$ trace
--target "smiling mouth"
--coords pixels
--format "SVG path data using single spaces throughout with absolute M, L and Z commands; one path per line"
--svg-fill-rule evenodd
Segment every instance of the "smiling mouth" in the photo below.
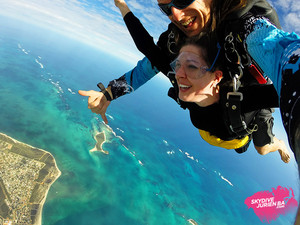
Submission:
M 184 85 L 182 84 L 177 85 L 179 86 L 180 91 L 186 91 L 190 88 L 192 87 L 190 86 Z
M 191 27 L 196 19 L 196 17 L 192 17 L 194 18 L 191 18 L 186 21 L 181 23 L 181 25 L 185 27 L 186 28 L 187 28 Z

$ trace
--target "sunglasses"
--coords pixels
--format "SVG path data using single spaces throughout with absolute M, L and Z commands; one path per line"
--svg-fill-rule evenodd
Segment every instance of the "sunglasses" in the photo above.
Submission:
M 170 3 L 166 4 L 158 4 L 158 5 L 163 13 L 167 15 L 168 16 L 172 15 L 172 12 L 171 7 L 174 7 L 178 9 L 183 9 L 187 7 L 195 1 L 196 0 L 172 0 Z

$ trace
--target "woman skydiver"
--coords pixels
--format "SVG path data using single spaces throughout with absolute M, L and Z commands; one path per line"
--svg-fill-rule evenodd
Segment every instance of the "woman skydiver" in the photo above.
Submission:
M 287 163 L 290 159 L 288 151 L 283 141 L 277 139 L 272 133 L 273 119 L 272 114 L 270 109 L 259 110 L 252 112 L 244 112 L 243 106 L 247 105 L 247 95 L 243 95 L 243 105 L 242 105 L 243 117 L 248 123 L 248 133 L 241 137 L 234 139 L 234 133 L 229 129 L 223 114 L 226 114 L 226 107 L 221 107 L 227 103 L 227 98 L 222 97 L 231 92 L 231 80 L 225 74 L 223 68 L 227 68 L 222 63 L 222 54 L 220 54 L 217 47 L 212 45 L 217 40 L 212 40 L 211 35 L 207 35 L 203 33 L 200 38 L 193 38 L 187 41 L 181 48 L 178 56 L 171 64 L 172 69 L 176 73 L 175 77 L 179 91 L 179 97 L 182 101 L 186 102 L 186 106 L 189 110 L 192 123 L 198 128 L 202 137 L 207 141 L 225 148 L 244 141 L 243 140 L 253 137 L 253 142 L 258 153 L 264 155 L 278 150 L 282 160 Z M 240 87 L 241 95 L 246 88 Z M 223 141 L 220 137 L 224 137 Z M 209 108 L 214 110 L 207 110 Z

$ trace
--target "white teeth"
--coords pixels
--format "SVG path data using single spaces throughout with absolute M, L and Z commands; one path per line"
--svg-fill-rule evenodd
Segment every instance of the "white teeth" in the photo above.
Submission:
M 184 26 L 186 26 L 190 24 L 193 20 L 193 18 L 190 18 L 190 19 L 182 23 L 180 23 Z
M 188 88 L 192 86 L 182 85 L 184 84 L 179 84 L 179 87 L 182 88 Z

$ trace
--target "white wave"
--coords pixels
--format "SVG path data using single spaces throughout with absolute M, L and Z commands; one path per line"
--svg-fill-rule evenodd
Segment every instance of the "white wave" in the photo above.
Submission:
M 123 143 L 122 146 L 127 150 L 127 152 L 128 150 L 131 155 L 136 158 L 136 153 L 132 151 L 130 151 L 129 151 L 128 146 L 127 148 Z M 139 160 L 137 159 L 140 165 L 143 166 L 144 166 L 144 165 L 141 160 Z
M 111 119 L 114 120 L 114 117 L 109 114 L 105 114 Z
M 129 150 L 123 143 L 122 145 L 128 152 Z
M 44 67 L 42 63 L 41 63 L 36 59 L 35 58 L 35 62 L 40 65 L 40 66 L 43 70 Z
M 59 84 L 59 81 L 56 82 L 52 81 L 51 77 L 49 80 L 57 89 L 57 93 L 64 93 L 64 92 L 62 88 Z
M 229 185 L 233 186 L 233 184 L 227 179 L 223 176 L 222 176 L 220 172 L 214 171 L 216 174 L 220 176 L 222 180 L 226 181 Z
M 21 46 L 22 45 L 18 43 L 18 48 L 22 50 L 22 52 L 23 52 L 28 55 L 28 53 L 31 51 L 28 51 Z
M 108 124 L 104 123 L 104 121 L 101 122 L 106 126 L 107 130 L 108 128 L 112 133 L 113 131 L 113 130 Z M 98 119 L 98 118 L 97 117 L 97 119 Z
M 123 141 L 125 140 L 120 136 L 115 136 L 118 138 Z
M 233 186 L 233 184 L 227 179 L 222 176 L 220 177 L 230 185 Z
M 37 57 L 40 59 L 42 59 L 42 57 L 40 56 Z
M 115 128 L 118 130 L 123 133 L 125 132 L 119 128 Z
M 121 136 L 117 135 L 113 129 L 107 124 L 106 124 L 103 122 L 102 122 L 110 131 L 115 137 L 120 139 L 120 140 L 124 141 L 124 140 Z
M 165 140 L 163 140 L 163 143 L 167 146 L 169 146 L 168 142 Z
M 28 55 L 28 52 L 24 49 L 22 49 L 23 52 Z
M 71 90 L 73 89 L 68 88 L 68 90 L 70 93 L 75 95 L 76 93 Z
M 176 153 L 172 150 L 173 151 L 167 151 L 167 154 L 171 155 Z
M 195 160 L 193 156 L 187 155 L 187 157 L 193 160 Z

